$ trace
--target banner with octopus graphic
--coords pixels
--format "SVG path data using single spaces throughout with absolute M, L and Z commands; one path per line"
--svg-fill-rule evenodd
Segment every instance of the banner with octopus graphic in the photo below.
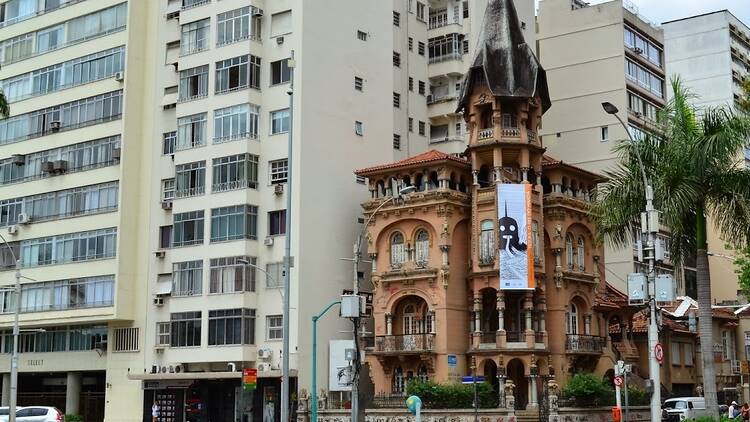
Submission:
M 497 184 L 497 191 L 499 269 L 500 289 L 510 290 L 519 289 L 535 289 L 534 272 L 534 260 L 532 243 L 531 194 L 531 184 Z

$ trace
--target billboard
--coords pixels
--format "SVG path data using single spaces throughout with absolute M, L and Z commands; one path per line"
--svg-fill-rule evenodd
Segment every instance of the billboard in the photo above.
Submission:
M 346 359 L 345 355 L 346 349 L 354 349 L 354 340 L 329 340 L 329 391 L 351 391 L 348 368 L 350 364 Z
M 534 260 L 532 243 L 531 196 L 531 184 L 497 184 L 497 192 L 499 267 L 500 289 L 510 290 L 519 289 L 535 289 L 534 272 Z

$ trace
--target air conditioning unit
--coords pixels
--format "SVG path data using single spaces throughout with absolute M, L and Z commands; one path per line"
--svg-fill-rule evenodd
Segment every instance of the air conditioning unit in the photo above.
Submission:
M 257 364 L 257 367 L 258 371 L 265 372 L 273 370 L 272 369 L 272 365 L 269 363 L 264 363 L 266 362 Z
M 259 348 L 257 352 L 258 358 L 261 359 L 270 359 L 272 354 L 272 353 L 269 347 L 264 346 L 260 348 Z
M 274 238 L 272 237 L 266 237 L 264 240 L 264 245 L 267 246 L 272 246 L 274 243 Z
M 25 213 L 19 213 L 17 219 L 19 224 L 28 224 L 30 221 L 31 223 L 31 217 L 29 214 Z
M 276 41 L 278 45 L 282 45 L 284 42 L 284 37 L 282 36 L 280 36 L 276 38 Z
M 427 96 L 427 103 L 432 103 L 434 98 L 432 94 L 428 95 Z
M 165 251 L 161 250 L 157 251 L 155 251 L 155 257 L 161 259 L 163 259 L 165 256 Z
M 57 131 L 60 130 L 61 126 L 61 122 L 59 121 L 51 121 L 49 125 L 51 130 L 53 131 Z
M 284 190 L 284 188 L 283 184 L 275 184 L 274 187 L 274 193 L 275 195 L 279 195 L 283 194 Z
M 173 205 L 173 202 L 171 201 L 162 201 L 161 206 L 163 210 L 171 210 Z
M 120 160 L 121 156 L 121 148 L 117 147 L 119 148 L 114 148 L 112 151 L 112 159 L 115 160 Z
M 183 369 L 181 364 L 171 364 L 168 369 L 169 373 L 178 373 L 182 372 L 182 368 Z
M 41 163 L 41 168 L 42 172 L 49 173 L 51 173 L 53 170 L 53 163 L 50 161 L 46 161 Z
M 253 12 L 253 17 L 262 17 L 263 15 L 263 10 L 255 8 Z
M 55 160 L 53 163 L 53 171 L 62 173 L 63 172 L 67 171 L 68 167 L 68 162 L 65 160 Z
M 12 157 L 12 161 L 14 165 L 19 166 L 25 165 L 25 155 L 21 154 L 14 154 Z
M 164 298 L 161 296 L 155 296 L 153 299 L 153 304 L 156 306 L 163 306 L 164 304 Z
M 17 234 L 18 230 L 18 227 L 15 225 L 9 225 L 7 228 L 7 232 L 8 234 L 13 235 Z
M 116 72 L 114 76 L 115 80 L 119 82 L 123 82 L 125 76 L 123 71 L 118 71 L 120 72 Z

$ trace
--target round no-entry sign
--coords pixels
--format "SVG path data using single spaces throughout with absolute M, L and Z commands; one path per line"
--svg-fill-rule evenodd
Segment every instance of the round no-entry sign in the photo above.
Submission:
M 617 377 L 614 377 L 614 382 L 615 386 L 619 387 L 623 385 L 623 377 L 619 376 L 615 376 Z
M 663 364 L 664 355 L 663 348 L 661 344 L 657 343 L 654 349 L 654 353 L 655 357 L 659 364 Z

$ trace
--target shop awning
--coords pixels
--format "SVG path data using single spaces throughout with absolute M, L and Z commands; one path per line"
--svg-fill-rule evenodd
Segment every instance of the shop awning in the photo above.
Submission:
M 242 377 L 242 372 L 234 372 L 225 371 L 221 372 L 190 372 L 168 373 L 128 373 L 127 377 L 131 380 L 155 381 L 164 380 L 186 380 L 209 379 L 233 379 Z M 269 371 L 257 371 L 257 378 L 281 378 L 281 370 L 271 370 Z M 296 377 L 298 370 L 290 370 L 290 377 Z

